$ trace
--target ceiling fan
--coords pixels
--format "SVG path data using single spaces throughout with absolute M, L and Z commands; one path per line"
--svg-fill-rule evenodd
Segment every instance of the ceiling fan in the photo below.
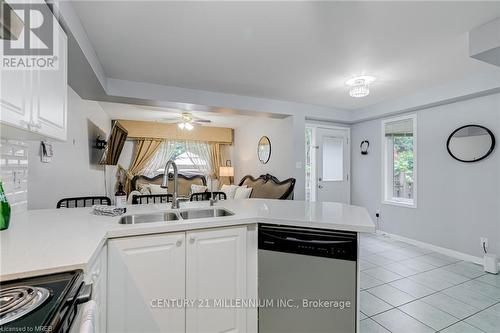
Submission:
M 180 115 L 180 116 L 178 120 L 173 123 L 176 123 L 181 130 L 186 130 L 191 131 L 194 127 L 195 126 L 202 126 L 200 125 L 211 123 L 211 120 L 199 118 L 194 116 L 191 113 L 185 112 Z

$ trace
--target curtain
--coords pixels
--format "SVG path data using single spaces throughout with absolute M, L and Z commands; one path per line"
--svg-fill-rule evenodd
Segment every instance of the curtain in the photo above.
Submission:
M 157 151 L 154 155 L 144 167 L 141 174 L 150 177 L 154 176 L 158 174 L 157 170 L 164 167 L 167 161 L 171 159 L 175 153 L 177 141 L 163 141 Z
M 195 167 L 204 175 L 211 178 L 215 178 L 213 167 L 210 156 L 209 145 L 205 142 L 190 141 L 188 140 L 184 142 L 186 148 L 187 154 L 189 158 Z
M 159 148 L 162 142 L 162 139 L 141 139 L 136 141 L 136 148 L 134 154 L 133 161 L 129 169 L 126 174 L 127 178 L 125 189 L 127 193 L 131 193 L 131 181 L 133 177 L 141 173 L 144 168 L 151 159 L 155 155 Z
M 220 169 L 219 169 L 221 165 L 221 153 L 220 144 L 218 143 L 210 143 L 209 145 L 208 143 L 209 153 L 209 159 L 211 163 L 213 176 L 218 180 L 219 180 L 220 176 Z

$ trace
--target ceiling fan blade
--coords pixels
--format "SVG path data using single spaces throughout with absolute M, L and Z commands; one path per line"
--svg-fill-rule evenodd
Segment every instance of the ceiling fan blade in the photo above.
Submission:
M 194 119 L 193 122 L 198 123 L 210 123 L 213 121 L 206 119 Z

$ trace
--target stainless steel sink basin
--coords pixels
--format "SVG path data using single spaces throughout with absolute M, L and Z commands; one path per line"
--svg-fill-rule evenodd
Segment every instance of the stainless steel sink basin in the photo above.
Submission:
M 158 213 L 144 214 L 140 214 L 123 216 L 119 221 L 120 224 L 133 224 L 146 223 L 155 222 L 170 221 L 179 220 L 179 216 L 173 212 L 160 212 Z
M 212 208 L 210 209 L 204 209 L 188 210 L 182 211 L 178 214 L 184 219 L 192 219 L 203 218 L 216 217 L 231 216 L 235 214 L 225 209 L 219 208 Z

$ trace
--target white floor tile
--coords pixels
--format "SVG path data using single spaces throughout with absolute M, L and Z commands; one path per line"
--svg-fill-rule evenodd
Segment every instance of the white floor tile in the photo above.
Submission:
M 485 274 L 485 273 L 482 266 L 473 263 L 461 261 L 462 262 L 460 262 L 443 267 L 443 269 L 462 275 L 469 278 L 476 278 Z
M 389 333 L 391 332 L 387 330 L 383 327 L 374 321 L 370 319 L 365 319 L 360 322 L 360 332 L 363 333 Z
M 390 283 L 389 285 L 397 288 L 413 296 L 418 298 L 426 296 L 432 294 L 436 292 L 436 290 L 420 284 L 407 278 L 399 280 Z
M 480 310 L 476 308 L 469 304 L 465 303 L 445 294 L 440 292 L 440 293 L 435 294 L 425 297 L 421 299 L 422 301 L 446 312 L 460 319 L 462 319 L 472 315 L 480 311 Z
M 393 308 L 391 305 L 374 296 L 366 291 L 362 291 L 360 294 L 360 310 L 365 314 L 370 317 L 374 315 Z
M 490 274 L 485 274 L 485 275 L 478 278 L 476 279 L 479 281 L 489 284 L 498 288 L 500 288 L 500 274 L 496 275 Z
M 409 259 L 408 259 L 398 262 L 400 263 L 414 269 L 420 271 L 418 272 L 422 272 L 430 270 L 437 268 L 437 267 L 427 262 L 420 259 L 422 257 L 417 257 Z
M 483 311 L 482 311 L 475 315 L 466 319 L 465 321 L 470 324 L 480 329 L 485 332 L 490 333 L 496 333 L 500 332 L 500 314 L 492 310 L 488 309 Z
M 421 333 L 434 332 L 434 330 L 413 318 L 398 309 L 394 309 L 375 316 L 372 319 L 390 331 L 396 333 Z
M 461 321 L 439 332 L 444 333 L 484 333 L 484 332 L 470 325 L 463 321 Z
M 419 273 L 420 271 L 418 270 L 405 265 L 398 262 L 395 263 L 383 266 L 383 268 L 384 268 L 400 275 L 406 277 Z
M 395 273 L 385 269 L 381 267 L 375 267 L 377 268 L 373 268 L 365 270 L 363 272 L 373 277 L 386 283 L 403 278 L 401 275 Z
M 481 310 L 485 309 L 485 308 L 495 304 L 498 301 L 475 291 L 462 285 L 459 285 L 442 291 L 443 293 L 475 307 Z
M 378 286 L 384 284 L 384 282 L 375 278 L 368 274 L 366 274 L 363 270 L 360 274 L 360 287 L 362 290 L 367 289 Z
M 428 326 L 436 330 L 440 330 L 453 324 L 459 321 L 459 318 L 454 317 L 447 313 L 424 302 L 419 300 L 407 304 L 399 307 L 399 309 Z
M 360 269 L 361 271 L 372 268 L 377 267 L 376 265 L 365 260 L 362 260 L 362 258 L 359 262 Z
M 470 280 L 472 281 L 465 282 L 462 286 L 469 288 L 474 291 L 494 299 L 498 301 L 500 301 L 500 289 L 486 283 L 474 280 Z
M 363 259 L 372 263 L 379 266 L 389 264 L 395 262 L 394 260 L 390 259 L 379 254 L 372 254 L 374 255 L 367 256 L 363 258 Z
M 449 288 L 453 286 L 464 282 L 469 279 L 465 277 L 442 269 L 436 269 L 430 271 L 417 274 L 409 277 L 409 279 L 426 286 L 438 290 Z
M 415 300 L 415 297 L 408 294 L 396 288 L 386 284 L 386 285 L 379 286 L 368 290 L 368 292 L 378 297 L 388 303 L 396 307 Z

